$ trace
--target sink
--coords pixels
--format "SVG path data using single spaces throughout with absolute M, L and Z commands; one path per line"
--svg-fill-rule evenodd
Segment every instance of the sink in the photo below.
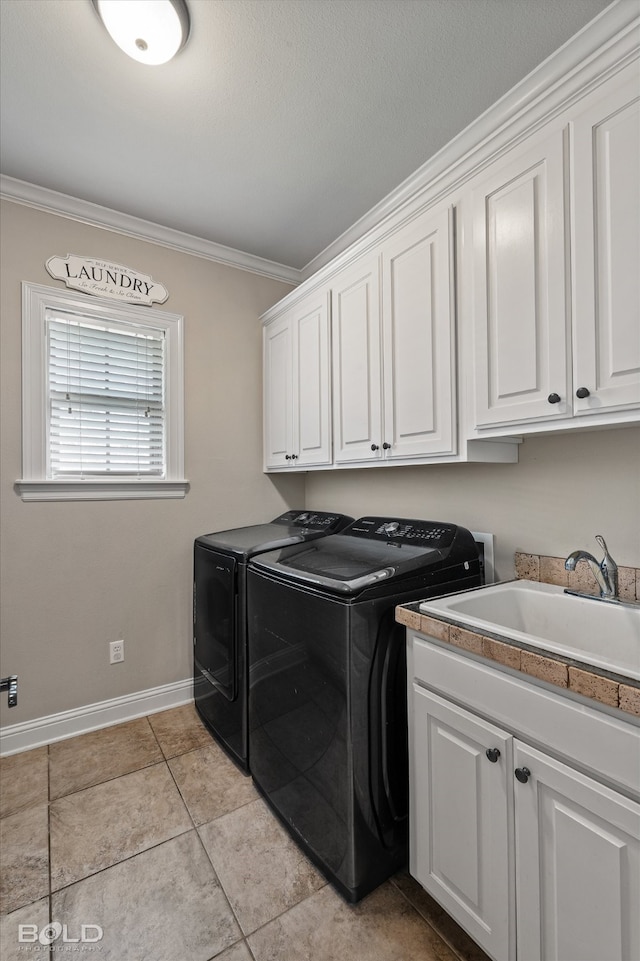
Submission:
M 523 580 L 494 585 L 421 603 L 420 612 L 434 616 L 441 615 L 480 633 L 486 632 L 565 656 L 621 675 L 640 680 L 640 606 L 622 603 L 609 603 L 587 597 L 578 597 L 565 593 L 562 587 Z

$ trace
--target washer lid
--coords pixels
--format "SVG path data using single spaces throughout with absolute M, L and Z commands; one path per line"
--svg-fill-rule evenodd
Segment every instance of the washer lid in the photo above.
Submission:
M 281 577 L 317 586 L 341 594 L 355 594 L 367 587 L 402 576 L 422 567 L 428 567 L 440 560 L 443 554 L 436 548 L 415 547 L 388 542 L 381 544 L 360 541 L 341 535 L 335 535 L 302 547 L 292 547 L 262 555 L 253 562 L 255 567 L 274 573 Z
M 451 523 L 379 517 L 361 517 L 340 533 L 302 546 L 298 545 L 267 553 L 252 561 L 252 565 L 283 579 L 309 584 L 332 593 L 343 595 L 355 595 L 366 588 L 385 582 L 467 561 L 478 560 L 477 548 L 471 534 L 465 529 Z

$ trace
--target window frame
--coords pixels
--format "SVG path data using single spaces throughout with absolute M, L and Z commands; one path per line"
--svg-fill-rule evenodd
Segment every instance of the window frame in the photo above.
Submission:
M 16 489 L 24 501 L 183 498 L 189 486 L 184 477 L 184 371 L 183 316 L 145 306 L 116 302 L 106 298 L 94 297 L 22 281 L 22 478 L 16 482 Z M 165 335 L 165 402 L 166 436 L 165 472 L 164 478 L 140 476 L 99 477 L 52 479 L 47 477 L 48 451 L 48 363 L 46 313 L 48 309 L 78 313 L 95 320 L 163 330 Z

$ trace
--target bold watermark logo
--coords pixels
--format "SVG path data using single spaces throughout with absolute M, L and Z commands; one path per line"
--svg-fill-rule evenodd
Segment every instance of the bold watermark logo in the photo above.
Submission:
M 56 921 L 46 925 L 41 930 L 36 924 L 19 924 L 18 929 L 18 943 L 23 944 L 31 944 L 50 945 L 57 941 L 63 944 L 91 945 L 101 941 L 104 935 L 103 928 L 96 924 L 83 924 L 79 925 L 78 937 L 71 934 L 67 925 Z

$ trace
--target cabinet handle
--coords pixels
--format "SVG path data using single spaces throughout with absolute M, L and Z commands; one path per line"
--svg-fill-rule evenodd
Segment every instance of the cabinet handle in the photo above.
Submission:
M 556 392 L 549 394 L 547 399 L 550 404 L 556 404 L 561 402 L 561 397 Z
M 384 450 L 387 450 L 391 448 L 391 444 L 384 442 L 383 445 L 382 444 Z
M 371 449 L 372 451 L 376 451 L 379 450 L 379 445 L 373 444 L 371 444 Z
M 291 455 L 287 454 L 286 456 L 285 454 L 285 458 L 286 460 L 290 460 L 292 459 Z
M 497 762 L 499 758 L 501 753 L 499 749 L 495 748 L 490 748 L 486 750 L 486 755 L 489 761 L 493 763 Z
M 298 459 L 298 455 L 294 454 L 291 455 L 291 460 L 295 460 Z
M 530 770 L 527 767 L 515 768 L 515 776 L 517 780 L 521 783 L 527 783 L 531 774 Z
M 579 399 L 583 399 L 590 396 L 590 392 L 588 388 L 584 387 L 581 387 L 576 390 L 576 395 Z

